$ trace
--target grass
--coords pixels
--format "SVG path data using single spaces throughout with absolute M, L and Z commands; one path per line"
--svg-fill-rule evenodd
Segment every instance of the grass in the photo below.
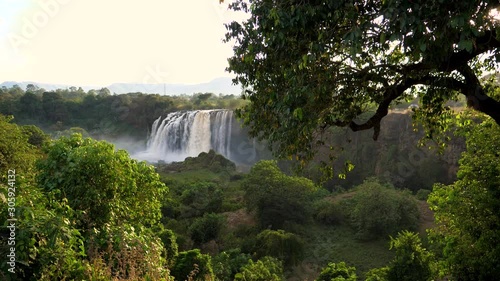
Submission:
M 388 264 L 389 261 L 393 259 L 394 255 L 389 249 L 389 238 L 365 242 L 354 239 L 354 232 L 347 226 L 342 225 L 329 227 L 316 224 L 311 224 L 304 228 L 305 232 L 300 234 L 306 242 L 305 249 L 305 257 L 302 263 L 297 266 L 290 272 L 288 272 L 289 280 L 315 280 L 318 276 L 322 268 L 326 266 L 329 262 L 339 262 L 344 261 L 350 266 L 356 267 L 358 277 L 363 278 L 367 271 L 373 268 L 382 267 Z

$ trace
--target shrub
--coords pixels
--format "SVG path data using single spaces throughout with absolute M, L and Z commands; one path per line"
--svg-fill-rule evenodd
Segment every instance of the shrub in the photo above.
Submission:
M 171 271 L 171 275 L 175 277 L 175 280 L 186 280 L 191 273 L 192 280 L 214 280 L 214 275 L 211 262 L 211 257 L 205 254 L 201 254 L 200 249 L 195 249 L 187 251 L 180 252 L 175 261 L 175 263 Z M 192 274 L 196 274 L 193 277 Z
M 314 209 L 313 214 L 313 218 L 317 221 L 327 225 L 333 225 L 340 224 L 342 221 L 344 216 L 341 207 L 337 204 L 327 200 L 320 200 L 314 204 L 313 209 Z
M 193 241 L 198 245 L 209 241 L 217 238 L 223 227 L 225 222 L 225 216 L 219 215 L 213 213 L 209 213 L 200 218 L 195 219 L 195 220 L 189 229 L 190 234 Z
M 387 281 L 425 281 L 430 280 L 431 274 L 431 254 L 426 249 L 422 247 L 418 234 L 406 231 L 401 232 L 395 239 L 391 237 L 390 249 L 396 249 L 396 257 L 390 264 L 389 269 L 387 272 Z
M 265 230 L 257 235 L 256 247 L 255 251 L 258 257 L 271 256 L 284 261 L 285 265 L 293 265 L 302 259 L 304 251 L 304 242 L 300 237 L 292 233 L 289 233 L 282 230 Z
M 309 219 L 310 213 L 309 206 L 310 198 L 316 189 L 312 181 L 305 178 L 288 176 L 281 172 L 275 161 L 260 161 L 254 165 L 242 185 L 245 192 L 245 199 L 248 209 L 252 211 L 256 211 L 258 219 L 262 228 L 282 229 L 285 222 L 303 223 Z
M 355 267 L 348 267 L 343 261 L 339 263 L 329 263 L 321 272 L 317 280 L 315 281 L 357 281 L 357 277 L 355 271 L 356 271 Z
M 175 234 L 172 230 L 168 229 L 162 229 L 158 235 L 162 242 L 164 246 L 166 253 L 167 258 L 169 261 L 173 261 L 178 254 L 178 245 L 176 240 L 177 238 Z
M 231 249 L 233 250 L 224 251 L 220 253 L 213 258 L 213 270 L 217 280 L 234 280 L 234 276 L 239 272 L 241 268 L 247 264 L 249 259 L 252 257 L 248 254 L 241 253 L 240 249 Z
M 387 281 L 387 276 L 389 269 L 389 267 L 387 266 L 385 267 L 379 268 L 375 268 L 368 271 L 365 276 L 365 281 Z
M 212 182 L 201 181 L 181 187 L 179 198 L 179 202 L 183 204 L 177 207 L 179 218 L 189 218 L 201 216 L 206 213 L 217 213 L 222 210 L 223 198 L 223 192 L 216 184 Z M 165 205 L 165 211 L 169 211 L 169 207 Z M 164 205 L 168 204 L 167 200 Z
M 430 190 L 424 189 L 419 189 L 416 194 L 416 198 L 419 200 L 426 201 L 428 197 L 431 192 Z
M 247 264 L 241 268 L 241 271 L 235 275 L 234 281 L 284 281 L 282 263 L 278 259 L 271 257 L 265 256 L 267 257 L 263 257 L 256 262 L 249 260 Z
M 354 197 L 344 204 L 349 210 L 350 223 L 357 231 L 356 236 L 360 239 L 367 240 L 394 234 L 401 230 L 416 230 L 419 216 L 418 208 L 415 201 L 409 192 L 396 190 L 390 187 L 385 186 L 376 181 L 366 181 L 357 188 L 357 192 Z

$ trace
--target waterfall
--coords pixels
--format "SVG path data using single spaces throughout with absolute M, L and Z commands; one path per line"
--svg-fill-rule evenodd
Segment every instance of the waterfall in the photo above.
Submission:
M 163 119 L 160 117 L 154 121 L 149 139 L 147 145 L 147 150 L 139 157 L 146 160 L 153 161 L 162 160 L 168 162 L 177 161 L 181 161 L 188 157 L 193 157 L 202 152 L 207 152 L 211 149 L 231 160 L 231 138 L 233 122 L 233 112 L 229 110 L 196 110 L 198 111 L 176 112 L 170 113 Z

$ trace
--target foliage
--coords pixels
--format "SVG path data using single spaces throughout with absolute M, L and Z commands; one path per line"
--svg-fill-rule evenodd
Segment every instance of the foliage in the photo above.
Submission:
M 29 129 L 23 129 L 23 127 L 11 123 L 13 117 L 7 117 L 0 115 L 0 178 L 2 183 L 7 183 L 7 178 L 8 170 L 15 170 L 17 175 L 28 177 L 33 174 L 34 162 L 41 155 L 32 144 L 28 143 L 30 136 Z
M 172 262 L 178 254 L 178 245 L 176 239 L 177 238 L 175 234 L 172 230 L 168 229 L 162 229 L 158 234 L 159 238 L 160 238 L 165 249 L 167 260 L 167 261 Z
M 344 219 L 344 213 L 340 205 L 340 204 L 332 202 L 326 199 L 317 201 L 314 205 L 314 211 L 313 215 L 314 219 L 324 224 L 329 225 L 337 225 L 341 223 Z
M 269 227 L 273 229 L 281 229 L 286 221 L 299 223 L 305 222 L 309 215 L 308 196 L 314 193 L 315 187 L 311 180 L 305 178 L 288 176 L 282 173 L 278 167 L 275 161 L 262 160 L 254 165 L 242 185 L 245 192 L 245 200 L 249 210 L 255 210 L 261 227 Z
M 416 198 L 419 200 L 427 201 L 427 199 L 429 195 L 431 192 L 431 190 L 423 189 L 419 189 L 416 194 Z
M 30 184 L 18 182 L 16 186 L 16 229 L 15 244 L 7 244 L 7 241 L 2 239 L 1 252 L 2 256 L 9 254 L 10 248 L 15 246 L 16 264 L 15 274 L 10 275 L 7 271 L 8 263 L 2 263 L 0 267 L 2 273 L 8 273 L 12 280 L 26 280 L 32 278 L 39 280 L 56 280 L 65 278 L 76 279 L 83 278 L 86 253 L 83 246 L 84 240 L 80 232 L 75 226 L 74 220 L 76 213 L 65 200 L 61 201 L 54 200 L 53 194 L 43 194 L 40 189 Z M 5 208 L 1 208 L 0 220 L 8 225 L 7 218 L 10 218 L 7 208 L 7 187 L 0 183 L 0 200 Z M 2 231 L 2 236 L 11 236 L 3 231 L 10 231 L 5 227 Z
M 389 235 L 405 229 L 411 230 L 415 230 L 417 226 L 419 215 L 416 203 L 409 192 L 396 190 L 394 188 L 385 186 L 374 180 L 368 180 L 358 187 L 355 195 L 345 203 L 347 208 L 351 223 L 357 232 L 356 236 L 361 239 L 372 239 Z
M 390 264 L 387 273 L 387 281 L 424 281 L 431 280 L 432 273 L 431 268 L 431 254 L 426 249 L 422 247 L 418 234 L 407 231 L 401 231 L 396 238 L 391 238 L 390 248 L 396 250 L 396 257 Z
M 47 157 L 39 162 L 38 166 L 41 172 L 37 175 L 37 183 L 47 192 L 53 192 L 59 200 L 67 198 L 69 205 L 74 209 L 82 212 L 81 225 L 88 234 L 92 228 L 101 229 L 105 224 L 117 225 L 126 222 L 132 225 L 141 225 L 150 226 L 156 224 L 160 217 L 160 204 L 159 199 L 167 189 L 159 180 L 159 176 L 150 165 L 130 159 L 127 153 L 122 150 L 116 151 L 113 145 L 102 141 L 96 141 L 88 138 L 83 140 L 81 136 L 76 134 L 69 138 L 62 138 L 54 142 L 46 148 Z
M 348 267 L 344 261 L 339 263 L 330 263 L 324 268 L 322 270 L 318 278 L 316 281 L 357 281 L 356 269 L 353 267 Z
M 387 276 L 389 269 L 389 267 L 385 266 L 387 267 L 377 268 L 371 269 L 371 270 L 367 272 L 365 277 L 366 277 L 365 281 L 387 281 Z
M 271 257 L 263 257 L 255 262 L 250 259 L 247 264 L 241 268 L 241 271 L 235 275 L 234 281 L 284 281 L 282 263 L 278 259 Z
M 223 201 L 223 191 L 214 182 L 200 181 L 192 183 L 187 182 L 181 183 L 174 183 L 171 188 L 173 197 L 165 198 L 163 203 L 162 210 L 165 217 L 180 219 L 199 217 L 206 213 L 216 213 L 221 212 Z
M 48 92 L 43 89 L 33 90 L 33 86 L 25 91 L 16 85 L 11 88 L 4 88 L 5 92 L 0 94 L 0 114 L 12 115 L 16 116 L 16 121 L 20 124 L 33 124 L 41 127 L 57 135 L 57 131 L 64 131 L 74 127 L 80 127 L 94 137 L 114 138 L 125 135 L 132 138 L 141 139 L 148 133 L 151 125 L 159 116 L 164 116 L 171 112 L 183 110 L 208 109 L 224 108 L 233 109 L 240 107 L 247 102 L 233 95 L 221 96 L 208 93 L 176 96 L 166 96 L 155 94 L 131 93 L 119 95 L 111 95 L 108 89 L 92 90 L 86 92 L 75 87 Z
M 176 280 L 185 280 L 194 269 L 196 273 L 192 280 L 198 280 L 209 281 L 214 280 L 214 275 L 211 262 L 211 258 L 209 255 L 201 254 L 200 249 L 194 249 L 192 250 L 180 252 L 175 261 L 175 263 L 171 270 L 171 274 L 175 277 Z
M 196 245 L 200 245 L 209 241 L 216 239 L 219 235 L 221 231 L 225 224 L 225 216 L 219 215 L 212 213 L 208 213 L 203 215 L 203 217 L 198 218 L 194 220 L 193 224 L 190 226 L 189 230 L 191 234 L 191 238 L 195 243 Z
M 239 272 L 240 268 L 247 264 L 251 257 L 247 254 L 241 253 L 239 249 L 231 249 L 220 253 L 213 257 L 213 270 L 217 280 L 222 281 L 230 281 L 234 280 L 235 275 Z
M 127 223 L 116 226 L 107 226 L 90 239 L 88 246 L 88 251 L 89 261 L 86 270 L 86 275 L 91 276 L 96 279 L 105 280 L 112 278 L 120 280 L 169 280 L 169 271 L 164 267 L 165 261 L 163 255 L 164 249 L 160 239 L 151 230 L 141 226 L 137 227 L 132 226 Z
M 229 6 L 234 10 L 247 12 L 250 16 L 241 22 L 233 21 L 227 25 L 226 41 L 234 45 L 234 54 L 229 60 L 229 71 L 236 75 L 235 81 L 246 89 L 245 98 L 251 101 L 239 114 L 250 127 L 250 134 L 267 140 L 279 158 L 296 157 L 304 161 L 312 160 L 320 146 L 329 149 L 329 144 L 323 143 L 320 135 L 326 128 L 334 126 L 348 127 L 355 131 L 373 129 L 375 140 L 380 132 L 380 120 L 386 116 L 391 105 L 420 96 L 421 103 L 414 116 L 426 129 L 427 137 L 439 140 L 437 132 L 447 129 L 452 115 L 445 102 L 456 99 L 460 93 L 466 97 L 470 106 L 489 115 L 500 123 L 500 102 L 486 95 L 485 86 L 479 79 L 485 70 L 492 70 L 500 60 L 499 21 L 490 13 L 499 6 L 497 0 L 467 1 L 335 1 L 290 1 L 284 6 L 275 1 L 261 0 L 252 1 L 238 0 Z
M 271 256 L 283 261 L 285 266 L 295 265 L 302 260 L 304 253 L 304 241 L 300 237 L 295 234 L 287 232 L 283 230 L 265 230 L 257 235 L 257 239 L 255 247 L 255 252 L 258 257 Z
M 28 143 L 38 148 L 40 148 L 46 143 L 50 140 L 49 136 L 44 133 L 41 129 L 33 125 L 25 125 L 21 127 L 21 131 L 26 135 L 28 136 Z
M 432 230 L 433 244 L 442 249 L 443 263 L 441 270 L 443 275 L 451 275 L 458 280 L 492 280 L 500 276 L 500 264 L 497 259 L 500 255 L 500 215 L 499 211 L 500 201 L 500 162 L 498 154 L 500 150 L 500 127 L 491 120 L 487 120 L 478 125 L 474 124 L 470 119 L 463 119 L 460 130 L 466 137 L 467 149 L 460 160 L 460 167 L 458 173 L 458 180 L 453 184 L 446 186 L 439 184 L 434 186 L 434 190 L 430 195 L 428 201 L 435 214 L 435 219 L 438 227 Z

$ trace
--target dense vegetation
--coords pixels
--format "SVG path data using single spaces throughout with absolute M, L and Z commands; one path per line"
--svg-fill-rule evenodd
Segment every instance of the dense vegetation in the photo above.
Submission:
M 17 86 L 10 88 L 4 87 L 0 89 L 0 114 L 9 115 L 15 115 L 15 123 L 36 125 L 47 131 L 53 132 L 54 136 L 58 136 L 75 127 L 83 128 L 85 132 L 96 138 L 103 138 L 110 139 L 127 136 L 132 139 L 144 139 L 149 132 L 152 124 L 159 116 L 164 116 L 170 112 L 182 110 L 207 109 L 223 108 L 234 109 L 243 105 L 244 101 L 232 95 L 226 96 L 220 96 L 209 93 L 200 93 L 191 95 L 169 96 L 164 96 L 157 94 L 132 93 L 119 95 L 113 95 L 106 88 L 85 92 L 81 88 L 71 87 L 67 89 L 60 89 L 54 92 L 49 92 L 30 84 L 25 90 Z
M 0 255 L 8 260 L 0 264 L 1 280 L 217 280 L 260 281 L 277 280 L 384 280 L 494 280 L 500 276 L 500 167 L 499 86 L 479 79 L 482 71 L 495 69 L 500 45 L 498 20 L 489 13 L 498 6 L 497 1 L 405 1 L 330 1 L 318 2 L 290 1 L 291 5 L 276 5 L 275 1 L 252 1 L 251 8 L 242 0 L 230 6 L 252 13 L 248 21 L 228 24 L 227 40 L 237 39 L 229 70 L 237 74 L 236 80 L 246 87 L 250 104 L 236 98 L 201 94 L 173 97 L 136 93 L 113 95 L 106 89 L 86 92 L 76 88 L 47 92 L 30 84 L 26 91 L 15 86 L 0 91 L 0 127 L 0 222 Z M 267 140 L 277 155 L 288 160 L 260 160 L 244 174 L 233 163 L 211 150 L 177 163 L 158 162 L 155 166 L 129 158 L 129 154 L 109 143 L 86 137 L 145 136 L 153 120 L 171 111 L 192 109 L 235 108 L 244 107 L 239 113 L 254 135 Z M 418 137 L 432 138 L 440 144 L 441 137 L 465 139 L 465 150 L 461 155 L 455 179 L 442 180 L 440 173 L 455 173 L 438 157 L 425 157 L 411 149 L 416 140 L 383 130 L 390 105 L 416 99 L 421 106 L 410 113 L 426 133 Z M 319 171 L 332 156 L 341 159 L 346 172 L 355 168 L 351 161 L 361 162 L 348 180 L 318 185 Z M 376 145 L 353 137 L 339 126 L 355 131 L 374 129 L 374 138 L 389 138 L 388 145 Z M 446 107 L 446 101 L 455 99 L 461 93 L 473 109 L 457 113 Z M 291 174 L 290 160 L 298 160 L 304 168 L 300 174 Z M 456 136 L 436 134 L 453 128 Z M 347 143 L 338 142 L 341 135 L 349 135 Z M 392 114 L 392 118 L 408 118 L 406 114 Z M 52 132 L 51 138 L 34 124 Z M 411 164 L 409 169 L 395 159 Z
M 238 172 L 234 164 L 211 151 L 179 163 L 159 163 L 154 171 L 152 166 L 130 159 L 127 153 L 105 142 L 74 135 L 51 140 L 35 127 L 14 125 L 9 118 L 1 117 L 2 138 L 2 198 L 6 203 L 9 196 L 7 176 L 9 169 L 16 169 L 16 216 L 18 220 L 16 238 L 16 274 L 8 273 L 8 263 L 2 264 L 2 278 L 29 280 L 58 280 L 64 277 L 79 280 L 186 280 L 282 280 L 295 277 L 323 280 L 342 277 L 349 280 L 428 280 L 442 276 L 459 276 L 465 280 L 487 280 L 497 274 L 497 239 L 495 235 L 499 219 L 494 217 L 496 183 L 490 180 L 498 177 L 499 165 L 495 140 L 499 132 L 498 126 L 489 120 L 478 126 L 468 117 L 461 118 L 459 133 L 467 138 L 467 152 L 461 161 L 458 181 L 451 186 L 437 185 L 429 200 L 436 213 L 438 225 L 424 241 L 429 250 L 424 247 L 420 237 L 414 233 L 421 225 L 419 206 L 425 204 L 410 193 L 374 179 L 368 179 L 357 187 L 338 193 L 330 193 L 307 179 L 282 173 L 276 161 L 260 161 L 246 175 Z M 8 239 L 2 239 L 2 256 L 9 253 Z M 4 221 L 10 216 L 8 208 L 3 208 L 1 214 Z M 2 228 L 3 236 L 9 236 L 9 228 Z M 462 221 L 450 220 L 449 216 L 460 217 Z M 477 150 L 485 156 L 477 159 Z M 485 174 L 475 172 L 481 166 Z M 485 147 L 480 145 L 488 141 L 492 144 Z M 471 204 L 475 205 L 474 209 L 463 208 Z M 477 224 L 479 218 L 484 218 L 484 223 Z M 459 188 L 466 183 L 469 189 Z

